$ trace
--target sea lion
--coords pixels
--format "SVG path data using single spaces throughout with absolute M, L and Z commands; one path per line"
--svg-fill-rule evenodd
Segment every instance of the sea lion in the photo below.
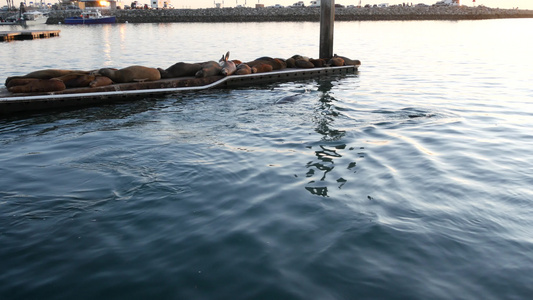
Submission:
M 95 75 L 80 73 L 72 73 L 70 74 L 69 74 L 54 78 L 54 79 L 58 79 L 64 82 L 67 88 L 88 87 L 90 82 L 94 80 L 96 76 Z
M 101 86 L 107 86 L 112 84 L 113 82 L 111 79 L 105 76 L 96 76 L 96 77 L 94 80 L 89 83 L 89 87 L 93 88 Z
M 96 69 L 96 70 L 89 71 L 91 72 L 88 74 L 92 75 L 101 76 L 100 72 L 99 74 L 100 69 Z M 109 69 L 114 71 L 116 71 L 119 69 L 115 68 L 107 68 L 105 69 Z
M 262 64 L 257 64 L 250 69 L 252 69 L 252 73 L 264 73 L 272 71 L 273 69 L 272 65 L 265 63 L 260 63 Z
M 295 59 L 291 57 L 292 58 L 290 58 L 286 60 L 287 68 L 294 68 L 296 67 L 295 63 Z
M 66 81 L 65 84 L 68 87 L 66 88 L 84 87 L 88 87 L 91 82 L 94 81 L 97 76 L 95 75 L 81 75 L 74 79 L 69 81 L 68 84 Z
M 336 54 L 334 54 L 334 58 L 340 58 L 344 60 L 345 65 L 361 66 L 361 62 L 358 60 L 353 60 L 343 56 L 339 56 Z
M 271 65 L 273 70 L 279 70 L 287 68 L 287 64 L 284 60 L 276 58 L 266 57 L 261 57 L 254 60 L 255 61 L 247 62 L 247 64 L 252 68 L 256 66 L 256 65 L 267 64 Z
M 120 69 L 115 70 L 108 68 L 103 68 L 98 70 L 98 74 L 104 76 L 109 77 L 113 82 L 118 83 L 138 82 L 147 81 L 155 81 L 161 79 L 161 74 L 159 70 L 155 68 L 153 68 L 135 65 Z
M 304 60 L 309 61 L 309 58 L 305 56 L 299 55 L 294 55 L 290 58 L 292 58 L 296 60 Z
M 241 62 L 243 61 L 237 60 L 232 60 L 232 62 L 234 62 L 236 66 L 243 63 Z
M 285 69 L 287 66 L 286 61 L 283 59 L 279 58 L 275 58 L 264 56 L 266 57 L 261 57 L 256 59 L 256 61 L 265 62 L 272 65 L 273 66 L 273 70 L 278 70 Z
M 8 77 L 5 82 L 6 87 L 11 80 L 19 78 L 28 78 L 45 79 L 49 79 L 62 76 L 73 73 L 83 73 L 88 74 L 89 72 L 88 71 L 74 70 L 52 69 L 43 69 L 45 70 L 40 70 L 32 72 L 22 76 L 16 76 Z
M 242 63 L 236 66 L 236 70 L 234 74 L 237 75 L 244 75 L 251 74 L 252 72 L 252 68 L 246 64 Z
M 9 92 L 16 93 L 29 93 L 48 92 L 61 91 L 67 89 L 63 81 L 56 79 L 39 79 L 30 82 L 25 85 L 15 86 L 8 89 Z
M 161 74 L 161 78 L 169 78 L 186 77 L 195 76 L 196 73 L 202 68 L 202 64 L 200 63 L 189 63 L 179 62 L 175 64 L 164 70 L 160 68 L 158 68 Z
M 200 78 L 218 75 L 220 74 L 222 68 L 220 64 L 214 61 L 209 61 L 202 64 L 202 68 L 195 74 L 195 76 Z
M 280 63 L 281 67 L 280 69 L 284 69 L 288 67 L 287 66 L 285 59 L 277 58 L 275 58 L 275 61 Z
M 328 65 L 331 66 L 344 66 L 345 63 L 343 59 L 339 57 L 333 57 L 328 61 Z
M 309 61 L 309 58 L 305 57 L 301 55 L 293 55 L 293 56 L 286 60 L 287 69 L 288 68 L 297 68 L 296 63 L 297 60 L 302 60 Z
M 325 67 L 327 63 L 328 62 L 324 59 L 310 59 L 309 62 L 311 62 L 314 66 L 315 67 Z
M 230 54 L 229 50 L 224 57 L 224 54 L 221 59 L 219 61 L 220 66 L 222 67 L 221 72 L 222 75 L 227 76 L 232 75 L 236 70 L 236 66 L 234 62 L 228 60 Z
M 296 94 L 294 95 L 286 96 L 274 102 L 276 103 L 273 104 L 286 104 L 298 101 L 298 100 L 302 99 L 303 94 Z
M 6 88 L 8 88 L 8 89 L 12 87 L 17 86 L 25 85 L 33 81 L 39 80 L 40 79 L 32 78 L 13 78 L 6 84 Z
M 313 63 L 308 60 L 302 59 L 297 59 L 299 60 L 295 60 L 295 66 L 298 68 L 313 68 L 316 66 Z

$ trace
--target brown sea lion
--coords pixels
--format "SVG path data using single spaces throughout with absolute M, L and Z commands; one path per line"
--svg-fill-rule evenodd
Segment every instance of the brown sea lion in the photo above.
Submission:
M 94 80 L 89 83 L 89 87 L 93 88 L 101 86 L 107 86 L 112 84 L 113 82 L 111 79 L 105 76 L 96 76 L 96 77 Z
M 48 92 L 61 91 L 67 89 L 63 81 L 55 79 L 37 79 L 39 80 L 32 81 L 25 85 L 11 87 L 7 90 L 13 93 L 27 93 Z
M 68 88 L 81 87 L 88 87 L 91 82 L 98 76 L 95 75 L 82 75 L 77 78 L 72 80 L 67 83 L 66 81 L 65 84 Z
M 314 66 L 315 67 L 325 67 L 327 63 L 328 62 L 324 59 L 310 59 L 309 62 L 311 62 Z
M 290 58 L 292 58 L 296 60 L 304 60 L 308 61 L 309 59 L 310 58 L 300 55 L 294 55 Z
M 287 68 L 298 68 L 298 66 L 296 66 L 296 61 L 299 60 L 309 61 L 309 58 L 305 57 L 301 55 L 293 55 L 293 56 L 286 60 Z
M 54 79 L 58 79 L 64 82 L 67 88 L 88 87 L 90 82 L 94 80 L 96 76 L 94 75 L 79 73 L 72 73 L 70 74 L 69 74 L 54 78 Z
M 271 65 L 273 70 L 279 70 L 287 68 L 287 64 L 284 60 L 276 58 L 266 57 L 260 57 L 253 61 L 246 63 L 252 68 L 256 66 L 256 65 L 267 64 Z
M 71 81 L 69 80 L 74 80 L 81 76 L 85 75 L 85 73 L 78 73 L 75 72 L 67 74 L 60 76 L 55 77 L 53 78 L 58 79 L 64 82 Z
M 138 82 L 145 81 L 153 81 L 161 79 L 161 74 L 159 70 L 155 68 L 146 67 L 142 66 L 134 65 L 136 66 L 130 66 L 122 69 L 114 70 L 109 68 L 105 68 L 98 70 L 98 74 L 104 76 L 109 77 L 113 82 L 118 83 Z
M 222 75 L 227 76 L 232 75 L 236 70 L 236 66 L 234 62 L 228 60 L 229 58 L 230 52 L 228 51 L 225 56 L 223 55 L 221 59 L 220 58 L 219 63 L 221 66 L 222 67 L 221 72 Z
M 360 66 L 361 64 L 362 63 L 358 60 L 353 60 L 343 56 L 339 56 L 336 54 L 334 54 L 334 58 L 338 58 L 336 57 L 343 59 L 346 66 L 347 65 Z
M 308 60 L 302 59 L 297 59 L 295 62 L 295 66 L 298 68 L 313 68 L 316 66 L 313 63 Z
M 238 60 L 232 60 L 235 64 L 236 66 L 243 63 L 241 62 L 243 61 Z
M 295 63 L 295 59 L 291 57 L 292 58 L 290 58 L 286 60 L 287 68 L 294 68 L 296 67 Z
M 285 59 L 268 57 L 264 56 L 266 57 L 262 57 L 255 59 L 258 61 L 266 62 L 272 65 L 273 66 L 273 70 L 278 70 L 285 69 L 287 66 Z
M 83 73 L 88 74 L 89 72 L 88 71 L 74 70 L 52 69 L 43 69 L 45 70 L 40 70 L 32 72 L 22 76 L 18 76 L 8 77 L 5 82 L 6 87 L 11 79 L 22 78 L 28 78 L 45 79 L 49 79 L 62 76 L 73 73 Z
M 200 77 L 200 78 L 218 75 L 220 75 L 221 70 L 222 68 L 220 64 L 214 61 L 209 61 L 202 64 L 202 68 L 195 74 L 196 77 Z
M 260 63 L 262 64 L 257 64 L 250 68 L 252 69 L 252 73 L 263 73 L 272 71 L 273 69 L 272 65 L 265 63 Z
M 175 64 L 164 70 L 160 68 L 158 68 L 161 74 L 161 78 L 170 78 L 187 77 L 194 76 L 202 67 L 202 63 L 189 63 L 179 62 Z
M 32 78 L 13 78 L 6 84 L 6 88 L 8 88 L 8 89 L 12 87 L 17 86 L 25 85 L 33 81 L 39 80 L 40 79 Z
M 242 63 L 236 66 L 236 70 L 234 74 L 237 75 L 244 75 L 251 74 L 252 72 L 252 68 L 246 64 Z
M 328 61 L 328 65 L 331 66 L 344 66 L 344 62 L 345 63 L 343 59 L 339 57 L 333 57 Z

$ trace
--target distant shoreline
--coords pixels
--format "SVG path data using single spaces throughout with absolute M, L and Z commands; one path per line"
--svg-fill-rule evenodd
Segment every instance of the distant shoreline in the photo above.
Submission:
M 222 9 L 210 8 L 212 9 L 181 9 L 159 10 L 103 10 L 102 15 L 115 15 L 118 23 L 170 23 L 179 22 L 183 23 L 202 22 L 299 22 L 303 21 L 316 22 L 320 20 L 320 8 L 226 8 Z M 473 20 L 511 18 L 533 18 L 533 10 L 505 9 L 497 9 L 485 7 L 412 7 L 392 6 L 394 7 L 376 8 L 336 8 L 335 21 L 371 21 L 394 20 Z M 71 10 L 67 11 L 52 11 L 46 24 L 55 24 L 62 23 L 65 17 L 78 16 L 81 10 Z

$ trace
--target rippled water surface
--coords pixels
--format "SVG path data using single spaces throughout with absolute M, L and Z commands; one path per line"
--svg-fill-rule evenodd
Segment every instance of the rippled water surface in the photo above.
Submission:
M 2 117 L 0 125 L 0 299 L 300 299 L 528 299 L 533 293 L 533 130 L 533 45 L 533 32 L 522 30 L 533 26 L 533 19 L 447 22 L 339 22 L 335 24 L 335 53 L 362 60 L 360 72 L 354 75 L 167 96 L 85 108 Z M 123 67 L 134 64 L 167 68 L 177 61 L 201 61 L 218 58 L 229 49 L 233 58 L 245 61 L 261 56 L 288 57 L 296 53 L 317 57 L 319 23 L 231 23 L 227 24 L 124 24 L 109 26 L 47 26 L 61 29 L 61 37 L 0 44 L 0 80 L 44 68 L 76 68 Z

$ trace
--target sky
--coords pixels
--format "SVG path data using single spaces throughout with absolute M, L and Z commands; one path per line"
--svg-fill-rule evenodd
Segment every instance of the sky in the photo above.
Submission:
M 288 6 L 298 1 L 296 0 L 169 0 L 176 8 L 210 8 L 214 7 L 214 2 L 220 3 L 224 2 L 224 7 L 233 7 L 237 5 L 245 5 L 249 7 L 254 7 L 258 2 L 267 6 L 276 4 L 280 4 L 284 6 Z M 461 4 L 469 6 L 478 5 L 484 5 L 493 8 L 508 8 L 533 9 L 533 0 L 475 0 L 475 4 L 472 0 L 461 0 Z M 416 4 L 418 3 L 433 4 L 439 0 L 416 0 L 412 1 L 398 0 L 361 0 L 362 5 L 369 4 L 373 4 L 388 3 L 389 5 L 407 3 L 411 3 Z M 352 4 L 355 5 L 359 4 L 359 0 L 335 0 L 336 4 L 348 5 Z M 7 0 L 0 0 L 0 6 L 3 6 L 7 4 Z M 122 0 L 124 4 L 129 4 L 134 0 Z M 56 0 L 44 0 L 53 4 L 59 2 Z M 142 3 L 149 3 L 149 0 L 138 0 Z M 27 4 L 31 1 L 38 2 L 41 0 L 26 0 Z M 304 4 L 308 5 L 311 0 L 304 0 Z M 15 0 L 15 4 L 25 0 Z

